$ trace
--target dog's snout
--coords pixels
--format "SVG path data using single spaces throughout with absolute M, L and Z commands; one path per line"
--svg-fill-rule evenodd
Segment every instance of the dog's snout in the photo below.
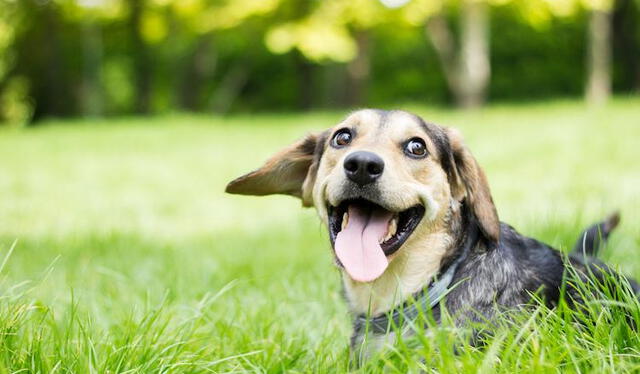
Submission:
M 365 151 L 357 151 L 347 156 L 344 162 L 344 169 L 347 177 L 352 181 L 361 186 L 362 186 L 372 183 L 381 176 L 384 169 L 384 161 L 377 155 L 371 152 Z

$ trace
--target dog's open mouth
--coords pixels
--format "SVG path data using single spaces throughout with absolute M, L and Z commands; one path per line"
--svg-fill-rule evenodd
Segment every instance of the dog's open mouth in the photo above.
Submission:
M 336 207 L 328 207 L 329 219 L 328 223 L 330 238 L 336 255 L 341 264 L 353 279 L 360 282 L 369 282 L 378 278 L 385 270 L 388 265 L 387 257 L 395 253 L 410 236 L 424 215 L 425 209 L 421 204 L 400 212 L 393 212 L 367 200 L 357 199 L 344 201 Z

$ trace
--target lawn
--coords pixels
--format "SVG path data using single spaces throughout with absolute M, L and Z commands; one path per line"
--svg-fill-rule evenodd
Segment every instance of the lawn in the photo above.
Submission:
M 341 296 L 338 270 L 333 266 L 326 233 L 312 209 L 302 209 L 296 199 L 279 196 L 261 198 L 224 195 L 227 181 L 258 166 L 268 155 L 309 131 L 329 127 L 345 115 L 344 111 L 328 113 L 243 115 L 220 117 L 182 115 L 101 120 L 50 121 L 32 129 L 0 129 L 0 259 L 7 259 L 0 273 L 0 373 L 81 373 L 338 372 L 347 370 L 350 319 Z M 603 257 L 626 273 L 640 278 L 640 98 L 619 98 L 605 108 L 593 111 L 574 101 L 495 106 L 469 113 L 414 106 L 407 107 L 431 121 L 460 128 L 488 176 L 500 217 L 521 231 L 567 251 L 583 227 L 618 209 L 623 219 Z M 592 328 L 564 322 L 560 314 L 542 309 L 527 318 L 525 328 L 502 329 L 482 348 L 452 352 L 455 329 L 432 330 L 428 337 L 374 360 L 364 371 L 375 371 L 385 366 L 388 372 L 416 371 L 419 366 L 439 372 L 640 372 L 640 348 L 638 335 L 603 306 Z

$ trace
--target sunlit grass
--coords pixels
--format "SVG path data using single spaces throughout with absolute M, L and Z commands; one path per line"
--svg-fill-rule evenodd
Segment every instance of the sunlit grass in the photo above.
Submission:
M 252 198 L 223 195 L 224 185 L 232 178 L 254 168 L 270 154 L 309 131 L 323 129 L 338 121 L 345 113 L 316 113 L 307 115 L 245 115 L 226 118 L 184 115 L 161 118 L 49 122 L 38 128 L 0 131 L 0 259 L 17 243 L 0 275 L 0 372 L 177 372 L 315 372 L 342 371 L 348 368 L 349 317 L 341 297 L 338 273 L 333 266 L 326 235 L 312 210 L 303 210 L 295 199 L 284 197 Z M 640 167 L 640 99 L 619 99 L 603 110 L 592 111 L 573 101 L 491 108 L 478 112 L 466 113 L 407 106 L 432 121 L 461 128 L 468 143 L 488 175 L 501 218 L 523 232 L 567 250 L 584 226 L 619 208 L 623 220 L 603 257 L 633 276 L 640 276 Z M 526 328 L 505 326 L 480 349 L 472 348 L 452 353 L 460 332 L 450 328 L 436 329 L 422 342 L 403 345 L 363 370 L 374 371 L 385 365 L 391 372 L 421 369 L 466 372 L 576 372 L 637 371 L 640 360 L 637 334 L 618 320 L 621 315 L 600 304 L 597 327 L 583 329 L 565 322 L 561 312 L 542 309 L 517 321 Z

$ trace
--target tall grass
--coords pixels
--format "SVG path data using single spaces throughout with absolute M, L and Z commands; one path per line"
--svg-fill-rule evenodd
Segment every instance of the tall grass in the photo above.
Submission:
M 317 113 L 305 115 L 272 115 L 228 117 L 181 116 L 80 122 L 53 121 L 38 128 L 0 132 L 0 258 L 7 258 L 0 272 L 0 373 L 82 373 L 339 372 L 349 370 L 350 323 L 325 232 L 312 210 L 302 210 L 295 199 L 284 197 L 248 198 L 223 195 L 225 182 L 254 168 L 271 153 L 312 129 L 323 129 L 338 121 L 345 113 Z M 590 111 L 574 102 L 494 107 L 469 114 L 419 107 L 412 108 L 429 120 L 461 128 L 470 147 L 487 173 L 501 218 L 523 232 L 562 249 L 570 248 L 582 228 L 620 208 L 623 222 L 603 254 L 608 263 L 633 276 L 640 276 L 640 222 L 639 99 L 619 99 L 601 111 Z M 366 372 L 416 372 L 638 372 L 638 335 L 629 321 L 639 322 L 637 300 L 618 294 L 615 303 L 593 298 L 585 310 L 573 311 L 562 304 L 553 311 L 541 306 L 509 315 L 479 347 L 468 345 L 468 330 L 455 328 L 450 321 L 394 345 L 359 370 Z
M 579 307 L 571 306 L 564 298 L 553 310 L 546 306 L 543 300 L 532 294 L 532 303 L 517 310 L 503 311 L 489 321 L 476 322 L 464 327 L 455 326 L 453 317 L 445 311 L 442 323 L 436 324 L 429 311 L 422 311 L 417 320 L 407 323 L 412 334 L 406 334 L 406 327 L 393 326 L 390 330 L 396 332 L 396 339 L 393 346 L 365 364 L 364 371 L 376 372 L 383 368 L 391 372 L 492 373 L 531 372 L 601 373 L 605 372 L 636 373 L 640 368 L 640 336 L 637 331 L 640 321 L 640 303 L 625 279 L 607 273 L 602 281 L 591 279 L 583 283 L 570 282 L 566 287 L 572 287 L 583 300 Z M 569 269 L 569 274 L 578 275 L 577 269 Z

